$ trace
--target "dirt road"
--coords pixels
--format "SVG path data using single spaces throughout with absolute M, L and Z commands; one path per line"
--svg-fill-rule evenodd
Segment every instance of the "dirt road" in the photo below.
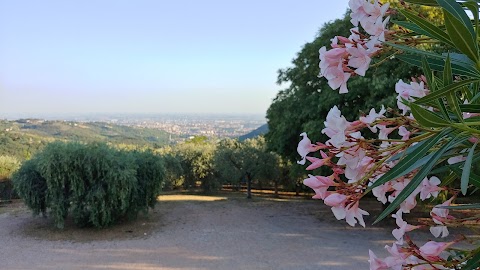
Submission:
M 0 269 L 119 269 L 124 270 L 143 269 L 147 270 L 160 269 L 170 270 L 207 269 L 368 269 L 368 249 L 372 249 L 379 255 L 385 255 L 384 246 L 392 241 L 391 228 L 371 227 L 365 228 L 348 226 L 344 221 L 336 221 L 328 208 L 318 201 L 306 200 L 277 200 L 258 197 L 248 201 L 242 194 L 213 196 L 171 195 L 162 196 L 155 212 L 134 222 L 130 222 L 107 230 L 79 229 L 70 224 L 63 232 L 52 228 L 51 220 L 32 216 L 26 209 L 17 205 L 0 209 Z

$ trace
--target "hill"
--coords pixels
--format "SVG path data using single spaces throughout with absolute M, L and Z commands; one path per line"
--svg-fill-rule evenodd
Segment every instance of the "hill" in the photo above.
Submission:
M 66 121 L 48 121 L 32 119 L 24 119 L 14 121 L 0 120 L 0 155 L 4 155 L 13 156 L 22 160 L 28 158 L 48 143 L 55 140 L 88 142 L 103 141 L 132 148 L 141 147 L 149 147 L 156 148 L 169 143 L 170 134 L 161 130 L 123 126 L 97 122 L 85 123 Z
M 246 134 L 239 137 L 239 141 L 243 141 L 247 139 L 254 138 L 258 136 L 263 135 L 267 133 L 269 129 L 268 128 L 268 124 L 264 124 L 258 128 Z

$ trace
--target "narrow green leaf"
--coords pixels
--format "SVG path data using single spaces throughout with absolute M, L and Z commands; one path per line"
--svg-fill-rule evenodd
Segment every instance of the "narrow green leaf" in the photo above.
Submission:
M 406 52 L 419 55 L 426 56 L 430 64 L 431 60 L 435 59 L 441 62 L 434 62 L 439 64 L 442 68 L 437 71 L 443 71 L 444 64 L 446 59 L 449 54 L 450 56 L 452 65 L 452 69 L 458 67 L 458 66 L 463 67 L 467 70 L 471 70 L 470 73 L 475 74 L 480 74 L 476 69 L 475 63 L 469 58 L 465 54 L 453 53 L 443 54 L 439 54 L 431 52 L 424 50 L 420 50 L 414 47 L 407 46 L 388 42 L 383 43 L 390 46 L 401 50 Z
M 459 210 L 474 209 L 480 209 L 480 203 L 476 203 L 474 204 L 463 204 L 459 205 L 441 206 L 436 206 L 436 208 L 449 209 Z
M 461 191 L 463 195 L 466 195 L 468 187 L 470 176 L 473 158 L 474 152 L 477 145 L 477 143 L 475 143 L 470 150 L 464 165 L 461 178 Z
M 460 4 L 455 1 L 449 0 L 436 0 L 438 4 L 442 7 L 445 12 L 443 13 L 448 13 L 451 17 L 460 22 L 466 30 L 470 33 L 471 37 L 474 37 L 475 34 L 472 23 L 471 23 L 470 19 Z
M 459 106 L 462 112 L 476 113 L 480 113 L 480 104 L 461 104 Z
M 434 136 L 424 141 L 420 146 L 415 148 L 413 152 L 408 154 L 386 173 L 373 183 L 369 188 L 370 190 L 387 182 L 391 180 L 399 177 L 403 175 L 402 173 L 404 172 L 420 159 L 424 157 L 427 152 L 436 144 L 448 134 L 453 131 L 449 128 L 446 128 Z
M 439 127 L 449 126 L 450 122 L 441 117 L 436 113 L 428 110 L 414 103 L 410 103 L 410 108 L 414 117 L 417 122 L 426 127 L 438 128 Z
M 458 140 L 457 135 L 447 143 L 434 153 L 434 154 L 431 158 L 418 172 L 401 192 L 397 196 L 393 202 L 377 217 L 373 224 L 377 223 L 386 217 L 396 209 L 403 202 L 408 198 L 421 183 L 425 177 L 429 174 L 431 170 L 446 151 L 456 144 L 457 144 L 462 140 Z
M 452 73 L 450 56 L 448 53 L 446 60 L 445 59 L 445 64 L 443 72 L 443 82 L 444 86 L 446 86 L 452 84 L 453 80 L 453 75 Z
M 474 185 L 475 186 L 480 188 L 480 176 L 475 174 L 472 172 L 470 172 L 469 183 Z M 457 166 L 450 166 L 451 168 L 455 173 L 458 177 L 461 177 L 462 173 L 462 169 L 456 164 L 455 165 Z M 463 161 L 460 165 L 464 163 Z
M 427 36 L 435 39 L 445 43 L 449 45 L 454 46 L 454 44 L 450 39 L 449 35 L 440 29 L 440 28 L 426 20 L 411 12 L 405 9 L 406 10 L 400 10 L 401 13 L 409 20 L 415 24 L 423 30 L 423 31 L 419 32 L 419 34 L 423 34 Z
M 430 102 L 434 101 L 439 98 L 446 96 L 446 94 L 451 92 L 453 93 L 462 87 L 478 81 L 480 81 L 479 79 L 469 79 L 461 81 L 460 81 L 444 87 L 432 93 L 430 93 L 426 96 L 416 100 L 414 103 L 419 104 L 425 104 L 426 102 Z
M 474 17 L 475 29 L 476 33 L 475 36 L 478 36 L 479 18 L 479 9 L 478 2 L 476 1 L 469 1 L 462 3 L 462 5 L 468 8 L 472 13 Z
M 480 78 L 480 73 L 474 68 L 468 68 L 458 64 L 456 62 L 452 64 L 452 70 L 453 74 L 458 75 L 467 76 L 473 78 Z M 415 55 L 409 54 L 405 54 L 401 55 L 398 55 L 395 57 L 407 63 L 415 66 L 422 67 L 422 62 L 421 58 Z M 427 60 L 430 65 L 431 69 L 437 71 L 443 71 L 444 65 L 444 59 L 439 59 L 431 58 L 427 56 Z
M 478 268 L 480 264 L 480 248 L 473 253 L 472 257 L 468 259 L 467 263 L 460 269 L 464 270 L 473 270 L 477 269 L 478 270 Z
M 445 23 L 450 40 L 454 43 L 456 48 L 458 48 L 461 52 L 465 54 L 471 59 L 476 62 L 478 61 L 478 47 L 474 37 L 474 33 L 470 34 L 468 29 L 456 18 L 448 12 L 444 12 Z M 469 22 L 470 26 L 471 26 L 470 20 Z
M 410 154 L 415 151 L 423 145 L 428 140 L 425 140 L 421 141 L 416 144 L 411 146 L 404 151 L 396 154 L 388 159 L 387 162 L 395 161 L 401 158 Z

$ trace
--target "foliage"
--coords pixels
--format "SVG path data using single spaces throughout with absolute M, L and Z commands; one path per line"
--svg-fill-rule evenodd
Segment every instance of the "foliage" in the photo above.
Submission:
M 164 180 L 164 169 L 162 159 L 149 152 L 129 152 L 117 150 L 101 143 L 86 144 L 55 142 L 48 145 L 45 149 L 23 164 L 19 171 L 15 173 L 12 180 L 19 194 L 36 214 L 48 211 L 55 221 L 56 227 L 63 228 L 65 220 L 70 213 L 76 225 L 84 226 L 91 225 L 97 227 L 105 227 L 113 224 L 126 217 L 135 217 L 139 211 L 147 211 L 149 207 L 153 207 Z
M 19 168 L 20 164 L 20 163 L 17 158 L 10 156 L 2 156 L 4 155 L 0 156 L 0 180 L 9 179 L 14 171 L 15 171 Z
M 398 78 L 406 79 L 418 73 L 418 69 L 412 69 L 406 64 L 396 59 L 384 63 L 367 72 L 365 77 L 356 76 L 350 79 L 350 92 L 344 95 L 339 95 L 330 89 L 325 80 L 319 80 L 318 75 L 320 71 L 318 53 L 319 48 L 329 45 L 332 37 L 339 35 L 348 36 L 351 24 L 349 14 L 347 14 L 342 18 L 326 24 L 321 29 L 313 41 L 305 44 L 292 62 L 293 66 L 279 70 L 278 81 L 279 85 L 284 83 L 289 86 L 278 93 L 267 112 L 269 131 L 265 136 L 270 149 L 293 162 L 297 159 L 296 146 L 292 142 L 298 141 L 299 135 L 303 131 L 317 135 L 317 140 L 325 140 L 326 136 L 317 133 L 322 129 L 325 117 L 333 105 L 339 106 L 346 118 L 351 119 L 355 118 L 359 112 L 368 112 L 367 109 L 383 104 L 387 106 L 394 106 L 395 98 L 391 91 Z
M 248 139 L 242 142 L 232 139 L 223 139 L 218 145 L 214 161 L 215 167 L 224 183 L 229 183 L 238 184 L 243 181 L 254 180 L 261 186 L 264 185 L 278 184 L 280 179 L 279 172 L 279 156 L 267 150 L 265 141 L 263 137 L 258 137 L 254 139 Z
M 478 209 L 477 197 L 473 197 L 475 203 L 456 206 L 452 203 L 459 197 L 477 192 L 480 187 L 480 177 L 477 173 L 480 166 L 480 150 L 477 146 L 480 141 L 480 90 L 479 1 L 429 0 L 407 0 L 414 4 L 433 6 L 442 11 L 444 17 L 432 23 L 409 5 L 403 5 L 396 11 L 377 1 L 358 0 L 349 2 L 353 27 L 349 37 L 338 36 L 332 40 L 331 49 L 320 48 L 320 76 L 325 77 L 331 89 L 340 89 L 339 93 L 351 93 L 356 86 L 352 83 L 347 86 L 350 77 L 358 75 L 363 76 L 370 66 L 371 58 L 379 55 L 381 51 L 395 51 L 395 58 L 422 69 L 423 75 L 414 77 L 408 83 L 400 79 L 395 85 L 398 110 L 389 108 L 389 113 L 382 107 L 378 113 L 373 107 L 368 114 L 357 118 L 350 117 L 342 103 L 329 110 L 322 131 L 329 139 L 312 144 L 306 133 L 300 134 L 303 138 L 296 149 L 302 158 L 299 164 L 312 163 L 305 169 L 310 170 L 326 167 L 331 175 L 311 175 L 303 182 L 317 193 L 313 198 L 323 200 L 332 210 L 337 219 L 345 219 L 350 226 L 365 225 L 363 217 L 369 213 L 359 208 L 360 201 L 369 191 L 383 204 L 389 203 L 385 210 L 377 217 L 375 223 L 395 212 L 394 217 L 399 228 L 391 231 L 397 241 L 386 248 L 390 255 L 384 259 L 377 258 L 370 250 L 370 269 L 477 269 L 480 256 L 480 249 L 449 248 L 464 240 L 478 246 L 478 240 L 463 236 L 449 242 L 441 241 L 429 241 L 420 247 L 408 237 L 408 232 L 427 227 L 435 238 L 443 238 L 449 235 L 448 227 L 464 226 L 468 224 L 479 227 L 480 217 L 474 212 L 467 217 L 457 217 L 449 212 L 458 209 Z M 409 224 L 402 218 L 416 207 L 418 198 L 423 201 L 432 198 L 444 201 L 430 211 L 432 219 L 419 225 Z M 386 28 L 391 15 L 400 12 L 405 20 L 394 21 L 399 27 Z M 307 155 L 312 152 L 318 152 L 318 157 Z M 469 17 L 467 11 L 472 13 L 473 19 Z M 393 131 L 399 134 L 390 136 Z M 347 118 L 356 120 L 351 122 Z
M 205 191 L 212 191 L 220 188 L 221 184 L 216 176 L 213 160 L 216 147 L 214 143 L 210 142 L 204 137 L 196 137 L 196 138 L 176 146 L 174 151 L 176 156 L 179 160 L 183 170 L 184 183 L 184 188 L 188 189 L 196 187 L 197 180 L 201 182 L 201 188 Z
M 47 121 L 31 119 L 12 121 L 0 120 L 0 155 L 7 155 L 12 156 L 22 161 L 28 159 L 33 155 L 45 147 L 45 145 L 56 140 L 65 141 L 79 141 L 87 143 L 94 142 L 107 142 L 120 148 L 128 150 L 151 148 L 155 149 L 165 145 L 169 142 L 169 134 L 164 131 L 145 128 L 137 128 L 96 122 L 88 123 L 84 123 L 61 121 Z

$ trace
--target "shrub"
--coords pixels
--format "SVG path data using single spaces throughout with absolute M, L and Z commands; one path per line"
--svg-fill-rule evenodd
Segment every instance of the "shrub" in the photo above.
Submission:
M 155 198 L 160 191 L 163 181 L 163 165 L 161 159 L 148 152 L 144 153 L 122 151 L 114 149 L 103 143 L 86 144 L 54 142 L 50 144 L 30 161 L 26 162 L 13 177 L 15 187 L 28 206 L 32 209 L 35 214 L 48 211 L 53 218 L 57 227 L 63 228 L 66 217 L 70 214 L 76 225 L 84 226 L 106 227 L 126 217 L 136 217 L 139 210 L 147 212 L 149 207 L 153 207 L 156 202 Z

